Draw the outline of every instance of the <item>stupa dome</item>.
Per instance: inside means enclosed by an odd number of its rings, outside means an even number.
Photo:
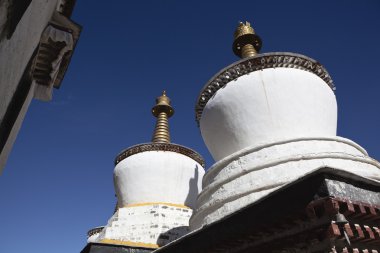
[[[198,100],[197,109],[197,118],[203,138],[209,150],[216,161],[247,147],[282,140],[301,137],[320,136],[335,136],[337,127],[337,106],[331,78],[322,65],[306,56],[292,53],[266,53],[243,59],[229,66],[221,71],[210,80],[203,89]]]
[[[196,203],[197,196],[201,189],[201,182],[204,172],[202,158],[194,151],[181,145],[160,143],[148,143],[134,146],[122,152],[117,158],[126,157],[116,164],[114,171],[114,177],[116,194],[118,198],[118,205],[121,207],[144,203],[167,203],[194,208]]]
[[[174,110],[170,104],[170,100],[164,91],[162,95],[156,99],[156,104],[152,109],[152,113],[157,119],[156,127],[152,139],[152,143],[146,143],[133,146],[122,151],[115,159],[114,180],[116,193],[119,207],[123,207],[143,203],[167,203],[195,208],[196,198],[201,189],[201,183],[204,173],[204,162],[202,157],[196,152],[186,147],[176,144],[170,143],[170,135],[168,122],[168,118],[174,114]]]

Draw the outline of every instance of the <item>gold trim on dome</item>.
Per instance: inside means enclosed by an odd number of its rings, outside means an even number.
[[[190,207],[180,204],[171,203],[163,202],[142,202],[144,203],[139,203],[131,204],[124,206],[125,207],[124,208],[135,207],[143,206],[156,205],[162,205],[174,207],[186,209],[191,209]],[[122,208],[123,208],[123,207],[119,207]]]
[[[133,146],[124,150],[118,155],[116,156],[115,161],[115,165],[116,165],[126,158],[133,155],[143,152],[150,151],[162,151],[175,152],[186,156],[194,160],[199,163],[202,167],[205,167],[205,163],[204,160],[200,154],[199,154],[195,151],[191,149],[177,144],[169,143],[144,143],[146,144],[141,144]]]
[[[158,244],[147,243],[139,242],[126,241],[110,239],[103,239],[99,242],[101,243],[112,244],[123,245],[135,247],[152,248],[156,249],[160,247],[159,246]]]

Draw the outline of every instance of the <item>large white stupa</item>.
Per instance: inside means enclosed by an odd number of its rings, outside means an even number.
[[[158,118],[151,144],[146,143],[133,146],[124,150],[115,158],[114,183],[118,202],[115,213],[109,220],[106,226],[93,229],[89,231],[88,243],[102,243],[150,249],[157,248],[188,233],[189,219],[196,204],[196,199],[201,189],[201,183],[204,173],[204,160],[198,153],[186,147],[171,143],[168,124],[168,118],[172,116],[174,111],[170,104],[170,100],[164,92],[162,96],[158,97],[155,105],[152,110],[153,115]]]
[[[214,222],[260,199],[275,190],[323,167],[327,167],[342,171],[347,171],[372,180],[380,180],[380,164],[369,156],[365,150],[353,141],[336,135],[337,123],[337,105],[334,93],[334,86],[330,76],[324,67],[316,61],[300,54],[282,52],[258,54],[261,47],[261,40],[255,33],[249,23],[240,23],[235,33],[234,52],[243,59],[225,68],[215,75],[205,86],[201,92],[196,108],[196,117],[204,140],[216,163],[208,170],[203,179],[203,189],[198,198],[197,208],[190,220],[191,229],[195,230]]]

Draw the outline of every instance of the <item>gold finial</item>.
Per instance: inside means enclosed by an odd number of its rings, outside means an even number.
[[[169,97],[166,96],[166,90],[165,92],[164,90],[162,95],[156,99],[156,104],[152,109],[152,113],[157,119],[157,120],[152,140],[152,142],[165,143],[170,143],[170,135],[169,131],[168,118],[172,116],[174,114],[174,110],[171,106]]]
[[[239,22],[239,24],[236,30],[235,29],[234,38],[235,39],[246,34],[255,34],[255,32],[253,28],[251,27],[250,23],[246,21],[245,24],[243,22]]]
[[[239,22],[239,24],[234,34],[233,50],[236,55],[242,58],[245,58],[254,56],[258,53],[261,48],[262,43],[260,38],[257,34],[256,36],[254,29],[252,28],[250,23],[246,21],[245,23],[241,22]]]

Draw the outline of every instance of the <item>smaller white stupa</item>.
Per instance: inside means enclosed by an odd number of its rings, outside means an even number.
[[[171,143],[168,122],[168,118],[173,115],[174,111],[170,104],[170,100],[164,92],[156,101],[156,105],[151,110],[157,121],[152,142],[133,146],[123,151],[115,158],[114,183],[118,202],[114,215],[110,218],[106,226],[90,230],[88,242],[96,242],[130,246],[142,248],[157,248],[188,233],[189,219],[196,204],[196,198],[201,189],[201,183],[204,173],[204,160],[198,153],[186,147]]]

